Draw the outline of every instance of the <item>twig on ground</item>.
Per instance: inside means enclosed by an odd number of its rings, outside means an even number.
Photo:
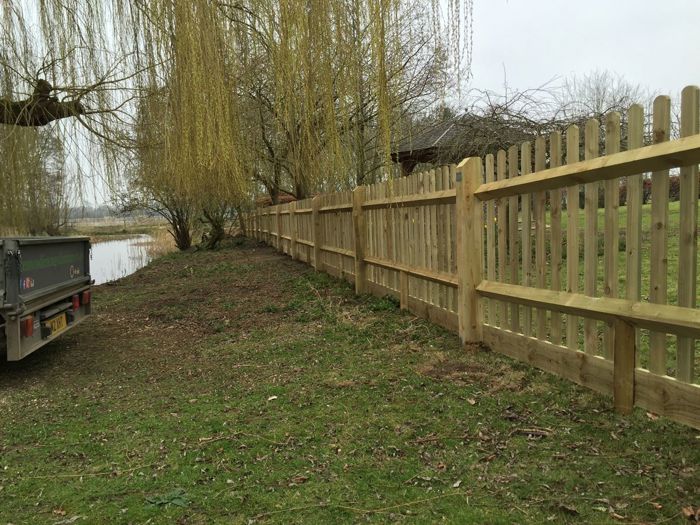
[[[347,510],[361,514],[368,514],[383,513],[388,511],[411,506],[448,497],[461,496],[469,497],[469,493],[464,491],[459,491],[411,501],[373,509],[363,509],[347,505],[341,504],[323,503],[277,510],[263,513],[256,515],[251,519],[256,520],[273,515],[284,513],[311,509],[314,508],[333,508]]]
[[[293,438],[290,435],[285,442],[278,442],[257,434],[246,433],[242,432],[238,432],[230,435],[221,436],[217,436],[209,438],[199,438],[198,446],[206,445],[214,442],[226,440],[238,440],[242,436],[250,437],[260,439],[274,445],[281,446],[285,446],[289,445]]]
[[[112,475],[117,476],[132,472],[137,470],[149,468],[157,465],[157,462],[123,470],[115,469],[109,471],[105,471],[92,473],[59,474],[40,476],[31,476],[23,477],[23,479],[38,479],[61,478],[77,478],[89,476],[101,476],[105,475],[109,476]]]

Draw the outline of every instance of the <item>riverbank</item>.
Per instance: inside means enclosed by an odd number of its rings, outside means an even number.
[[[218,251],[168,254],[126,279],[94,289],[94,318],[20,363],[0,363],[0,521],[18,523],[144,523],[343,523],[368,522],[452,523],[609,522],[680,522],[683,508],[700,504],[700,433],[638,410],[629,418],[614,415],[609,399],[482,349],[463,350],[455,336],[398,310],[392,301],[355,296],[349,286],[253,243]]]
[[[159,218],[144,218],[137,220],[132,220],[112,218],[108,220],[79,220],[72,222],[68,235],[86,236],[90,237],[91,242],[100,242],[112,240],[118,240],[130,238],[139,235],[157,235],[162,232],[167,232],[167,223]]]

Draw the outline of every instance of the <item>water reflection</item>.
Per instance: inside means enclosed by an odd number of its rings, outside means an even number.
[[[150,235],[139,235],[131,238],[118,240],[98,242],[92,244],[92,253],[90,267],[90,273],[96,284],[100,284],[118,279],[128,275],[148,264],[152,258],[147,249],[153,240]]]

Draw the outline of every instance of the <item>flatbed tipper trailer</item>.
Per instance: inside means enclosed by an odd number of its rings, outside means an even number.
[[[91,312],[90,242],[88,237],[6,237],[0,239],[0,354],[4,351],[8,361],[18,361],[82,322]]]

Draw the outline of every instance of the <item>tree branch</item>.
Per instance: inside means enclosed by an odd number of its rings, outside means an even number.
[[[54,89],[47,80],[39,79],[37,83],[33,94],[27,99],[20,101],[14,101],[0,97],[0,123],[10,125],[29,127],[43,126],[51,122],[59,119],[78,116],[85,113],[85,108],[78,100],[60,101],[49,93]]]

